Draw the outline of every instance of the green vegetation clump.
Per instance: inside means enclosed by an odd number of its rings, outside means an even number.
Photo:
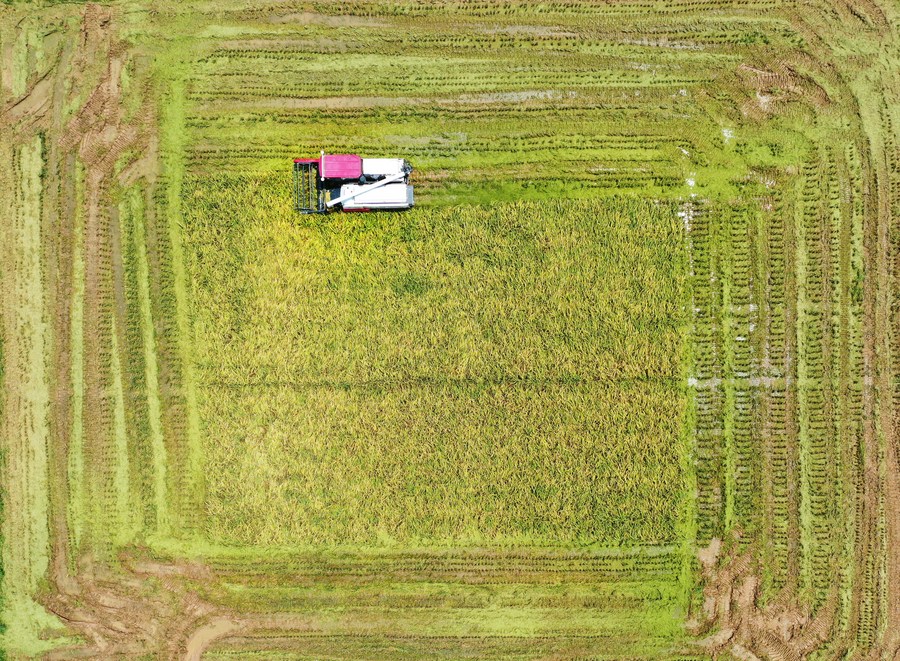
[[[290,211],[290,186],[283,176],[223,177],[185,181],[185,231],[193,293],[201,415],[206,432],[208,534],[213,540],[256,544],[379,543],[389,540],[441,542],[667,542],[675,537],[680,480],[677,443],[684,403],[679,379],[683,321],[683,239],[674,206],[636,199],[502,204],[486,207],[419,208],[405,214],[298,216]]]

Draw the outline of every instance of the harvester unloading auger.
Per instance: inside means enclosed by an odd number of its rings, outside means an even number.
[[[323,213],[333,209],[349,211],[401,210],[413,207],[413,188],[409,183],[409,176],[412,171],[411,165],[405,159],[365,159],[353,154],[327,154],[323,151],[318,159],[294,159],[295,209],[303,213]]]

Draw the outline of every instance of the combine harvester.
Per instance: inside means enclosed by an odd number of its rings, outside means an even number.
[[[318,159],[294,159],[295,210],[304,213],[323,213],[333,209],[348,211],[404,210],[413,207],[413,188],[409,183],[409,176],[412,171],[411,165],[405,159],[365,159],[353,154],[325,154],[323,150]]]

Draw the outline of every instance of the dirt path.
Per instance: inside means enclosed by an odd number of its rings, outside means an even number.
[[[192,633],[185,646],[185,652],[183,657],[184,661],[200,661],[203,653],[212,643],[219,639],[236,632],[242,629],[242,625],[230,618],[221,617],[215,618]]]
[[[47,597],[46,606],[88,641],[86,645],[77,645],[58,649],[47,657],[53,660],[84,658],[138,658],[150,654],[167,659],[181,659],[184,643],[207,622],[217,617],[216,609],[197,597],[184,583],[184,579],[192,577],[212,580],[208,573],[189,563],[173,563],[168,565],[142,564],[124,570],[113,570],[86,560],[81,564],[77,578],[78,591],[76,595],[55,594]]]
[[[727,652],[739,659],[775,659],[787,661],[799,661],[807,656],[828,638],[833,627],[837,606],[837,587],[832,589],[824,606],[813,616],[804,608],[779,600],[764,607],[758,605],[760,584],[759,571],[752,553],[738,553],[738,537],[730,541],[730,549],[724,552],[721,540],[715,538],[710,545],[698,552],[704,586],[704,600],[702,610],[687,626],[698,636],[715,629],[715,632],[700,641],[699,646],[715,657]]]

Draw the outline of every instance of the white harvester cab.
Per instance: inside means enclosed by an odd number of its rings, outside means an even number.
[[[404,159],[388,158],[363,159],[354,154],[325,154],[323,151],[319,159],[294,159],[295,209],[305,213],[316,213],[336,209],[347,211],[396,210],[410,209],[414,204],[413,189],[408,180],[413,167]]]

